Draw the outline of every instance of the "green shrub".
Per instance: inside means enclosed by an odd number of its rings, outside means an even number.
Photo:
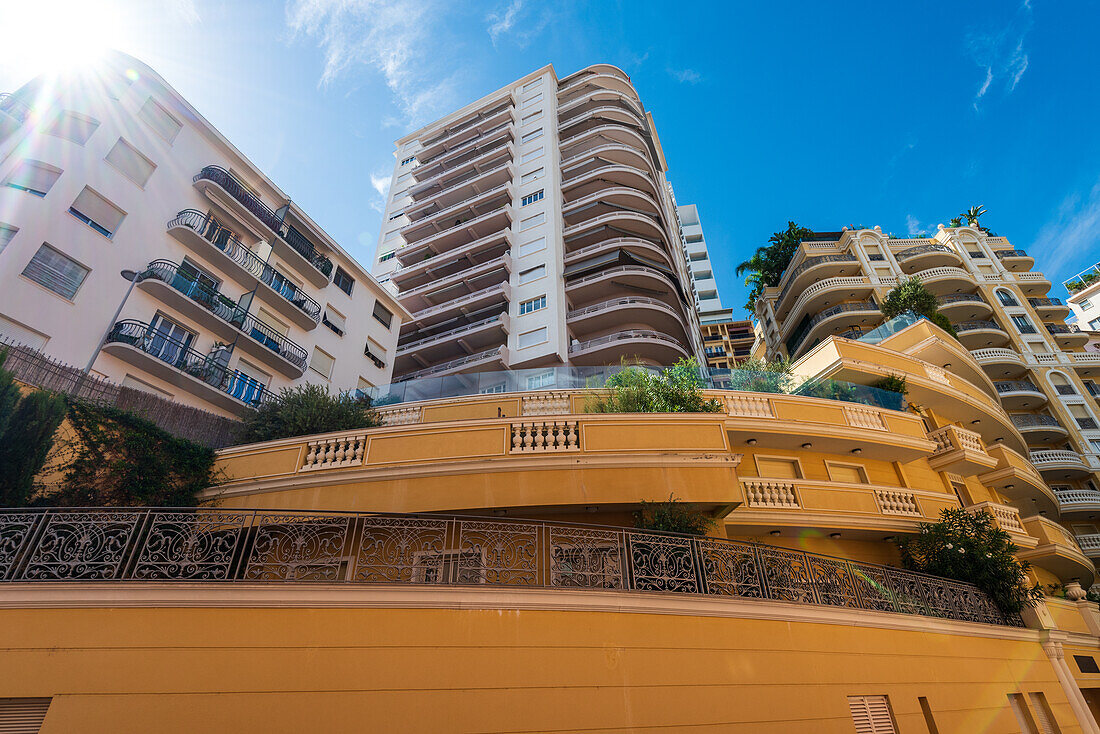
[[[639,529],[663,531],[692,535],[704,535],[717,524],[715,520],[701,512],[691,509],[671,494],[667,500],[653,503],[642,500],[640,504],[640,510],[634,514],[635,527]]]
[[[1,368],[7,356],[7,351],[0,353],[0,506],[13,507],[24,507],[35,492],[35,477],[42,468],[54,443],[54,436],[67,411],[67,405],[63,397],[53,392],[41,390],[22,395],[12,373]]]
[[[590,398],[586,407],[586,413],[681,413],[720,412],[724,409],[718,400],[703,398],[702,391],[705,384],[696,359],[681,359],[673,365],[656,374],[637,366],[628,366],[624,361],[622,370],[609,378],[604,385],[605,391]]]
[[[274,401],[263,404],[245,419],[241,434],[241,443],[251,443],[307,435],[380,426],[382,417],[371,407],[370,399],[343,395],[333,395],[323,386],[308,384],[283,389]]]
[[[902,563],[908,569],[971,583],[986,592],[1001,611],[1008,615],[1016,614],[1042,597],[1042,590],[1027,586],[1027,575],[1030,565],[1014,557],[1018,550],[1008,533],[995,527],[992,516],[984,512],[971,512],[961,509],[944,509],[938,522],[921,524],[917,536],[898,541]]]
[[[957,339],[957,334],[948,319],[938,312],[938,301],[935,295],[928,291],[918,276],[913,276],[899,282],[897,286],[889,292],[880,305],[880,310],[887,321],[907,312],[914,312],[919,316],[923,316]]]
[[[873,388],[895,392],[905,396],[908,392],[906,377],[891,374],[887,377],[881,379],[871,384]]]

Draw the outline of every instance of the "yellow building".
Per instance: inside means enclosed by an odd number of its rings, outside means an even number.
[[[516,732],[544,731],[883,732],[1100,732],[1100,612],[1073,581],[1091,586],[1094,566],[1059,522],[1059,500],[1027,457],[1028,442],[1009,417],[983,364],[946,333],[921,319],[872,343],[826,336],[799,360],[800,373],[820,377],[803,395],[714,389],[722,412],[697,414],[599,414],[585,412],[593,390],[553,386],[531,391],[518,376],[503,393],[466,395],[461,376],[404,384],[383,410],[384,427],[233,447],[219,453],[225,483],[208,492],[202,510],[10,511],[0,517],[0,730],[17,715],[42,723],[41,732],[347,731]],[[1067,584],[1069,598],[1050,598],[1017,620],[1004,618],[975,587],[900,570],[894,539],[958,506],[990,514],[1016,541],[1038,584]],[[631,528],[640,500],[664,500],[671,492],[719,522],[707,538],[660,534]],[[906,376],[912,410],[904,410],[899,396],[867,387],[888,374]]]
[[[701,323],[701,330],[708,369],[716,370],[733,369],[739,363],[750,359],[755,337],[752,321],[745,320],[734,320],[728,309],[713,315],[712,319],[702,318]]]

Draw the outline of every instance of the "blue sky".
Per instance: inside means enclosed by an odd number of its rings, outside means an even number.
[[[502,0],[462,4],[441,0],[270,0],[265,2],[105,0],[87,5],[113,18],[110,42],[151,64],[352,253],[369,263],[379,229],[383,182],[389,180],[393,139],[550,61],[562,76],[594,62],[611,62],[629,73],[657,124],[679,200],[698,203],[725,303],[740,307],[745,291],[733,268],[790,219],[822,231],[861,223],[901,235],[930,230],[974,203],[989,208],[983,223],[1036,256],[1037,266],[1059,281],[1100,258],[1100,48],[1094,40],[1100,9],[1096,3],[1066,1],[785,3],[549,2]],[[66,23],[79,25],[85,2],[37,0],[23,37],[40,42]],[[0,46],[0,89],[13,89],[34,73],[33,54]]]

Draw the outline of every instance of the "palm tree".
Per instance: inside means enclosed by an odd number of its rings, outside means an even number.
[[[744,283],[751,289],[745,308],[751,313],[755,313],[755,302],[765,288],[777,286],[783,273],[793,256],[800,242],[813,234],[811,229],[798,226],[795,222],[789,221],[786,231],[773,233],[769,240],[769,244],[758,248],[750,258],[738,265],[735,272],[739,275],[748,272]]]
[[[981,205],[971,207],[960,216],[967,218],[966,219],[969,225],[978,227],[980,217],[986,213],[986,209]]]
[[[962,226],[962,216],[958,216],[953,218],[949,221],[949,227],[956,228]]]

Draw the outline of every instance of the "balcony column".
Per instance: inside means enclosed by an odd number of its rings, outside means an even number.
[[[1083,731],[1092,734],[1100,734],[1100,729],[1089,708],[1065,660],[1063,643],[1067,637],[1067,633],[1050,630],[1045,633],[1049,637],[1041,644],[1050,661],[1056,675],[1067,697],[1068,702]]]

